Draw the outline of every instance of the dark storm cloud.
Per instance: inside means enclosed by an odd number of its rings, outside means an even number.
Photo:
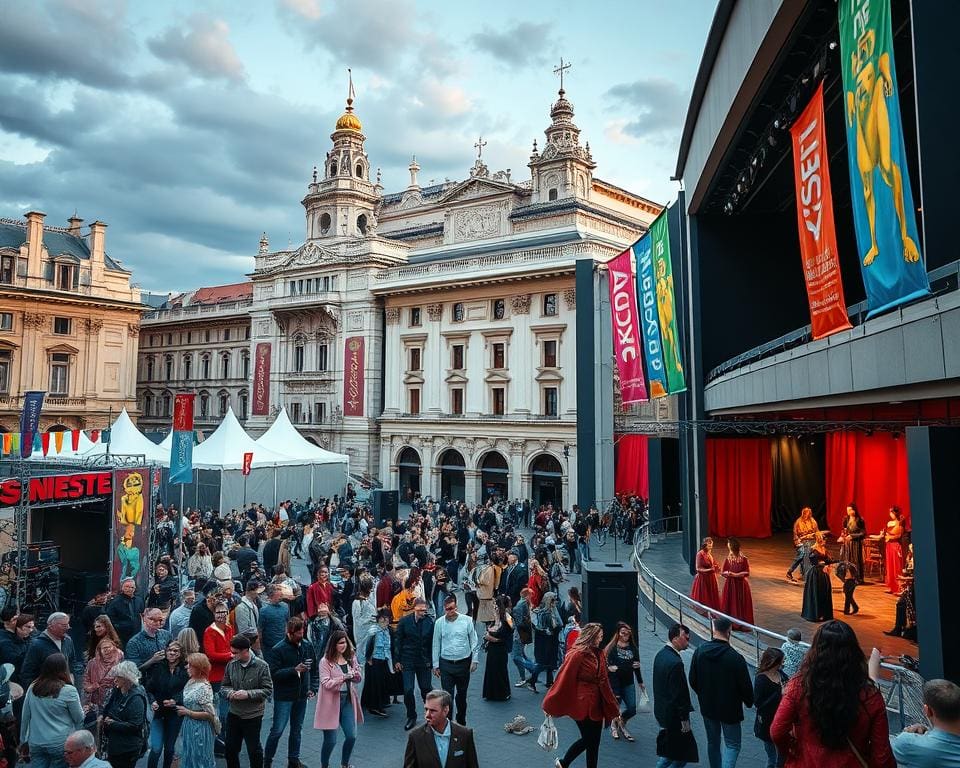
[[[4,2],[0,30],[0,71],[76,81],[107,89],[122,88],[129,85],[130,79],[123,66],[124,61],[136,48],[136,42],[125,23],[124,4],[118,0],[95,2],[91,0],[56,0],[47,4]]]
[[[653,138],[662,137],[667,134],[676,134],[683,121],[687,103],[687,95],[675,82],[662,78],[645,78],[629,83],[624,83],[613,86],[605,94],[608,101],[612,102],[611,109],[627,117],[627,121],[623,128],[624,133],[639,138]]]
[[[519,22],[500,31],[488,28],[471,36],[470,39],[474,47],[489,54],[504,64],[515,66],[521,66],[532,63],[542,62],[551,44],[550,34],[551,28],[550,23]]]

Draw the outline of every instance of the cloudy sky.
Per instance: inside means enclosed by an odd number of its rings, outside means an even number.
[[[421,183],[464,178],[473,161],[478,134],[488,142],[483,154],[491,170],[511,168],[515,178],[529,178],[526,164],[534,137],[541,143],[558,85],[552,70],[561,57],[574,63],[565,82],[584,139],[589,140],[600,177],[663,203],[676,196],[671,182],[680,130],[716,0],[624,0],[452,3],[445,0],[112,0],[0,0],[0,216],[18,217],[31,208],[46,212],[50,224],[63,225],[75,209],[83,219],[107,221],[107,250],[134,272],[134,281],[147,290],[170,291],[241,280],[251,268],[261,231],[266,231],[273,249],[304,240],[302,198],[314,164],[321,163],[346,95],[346,68],[351,66],[371,164],[382,169],[387,192],[404,188],[411,155],[417,155]]]

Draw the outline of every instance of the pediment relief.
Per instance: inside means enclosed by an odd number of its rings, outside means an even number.
[[[510,375],[505,370],[491,369],[488,372],[485,378],[485,382],[490,384],[503,383],[508,383],[511,379]]]
[[[455,370],[449,372],[444,381],[449,384],[459,385],[461,384],[465,385],[468,381],[467,377],[460,371]]]
[[[495,181],[488,179],[471,178],[455,186],[440,197],[440,203],[448,203],[496,194],[511,193],[515,191],[513,184],[502,181]]]
[[[404,384],[409,385],[420,385],[424,384],[424,378],[421,372],[412,372],[405,374],[403,380]]]
[[[539,368],[537,376],[535,378],[536,381],[542,383],[559,383],[563,381],[563,376],[560,374],[559,369],[553,368]]]

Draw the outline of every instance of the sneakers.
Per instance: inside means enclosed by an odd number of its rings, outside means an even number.
[[[536,685],[532,680],[527,680],[529,681],[525,681],[523,687],[524,687],[534,693],[538,693]]]
[[[527,679],[522,677],[519,681],[514,684],[515,687],[520,688],[524,687],[527,683]]]
[[[533,727],[529,725],[523,715],[517,715],[511,722],[504,725],[504,730],[509,733],[512,733],[516,735],[525,735],[533,731]]]

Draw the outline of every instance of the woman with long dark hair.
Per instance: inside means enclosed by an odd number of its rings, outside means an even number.
[[[508,595],[499,595],[495,601],[495,621],[486,631],[485,638],[487,659],[484,672],[482,696],[486,701],[508,701],[511,697],[511,688],[508,670],[508,659],[511,651],[514,627],[510,610],[512,605]]]
[[[841,546],[840,555],[840,560],[853,564],[857,570],[856,581],[860,584],[864,583],[863,543],[866,533],[866,525],[855,504],[851,502],[846,509],[846,516],[841,530],[841,534],[838,540]]]
[[[762,654],[754,681],[754,698],[756,714],[754,728],[754,734],[763,744],[767,757],[767,768],[780,768],[784,765],[785,755],[780,755],[770,736],[770,727],[781,700],[783,687],[787,679],[782,670],[785,657],[783,651],[777,648],[767,648]]]
[[[895,506],[889,510],[889,519],[886,524],[883,534],[885,544],[884,555],[885,580],[888,592],[892,594],[899,594],[901,588],[898,578],[903,571],[904,555],[902,539],[905,532],[904,517],[899,507]]]
[[[826,569],[826,565],[833,563],[827,555],[824,537],[818,532],[809,554],[810,567],[806,575],[803,596],[801,616],[811,622],[820,622],[833,618],[833,602],[831,581]]]
[[[109,615],[101,614],[94,619],[87,636],[87,645],[85,657],[88,661],[94,658],[100,643],[104,638],[108,638],[113,641],[117,648],[123,649],[123,645]]]
[[[329,761],[336,743],[338,730],[343,730],[344,738],[341,754],[341,766],[348,766],[356,737],[356,727],[364,721],[356,688],[362,678],[354,650],[345,631],[337,629],[331,632],[324,656],[318,664],[320,686],[314,720],[314,727],[323,731],[320,768],[329,768]]]
[[[770,728],[770,735],[780,754],[786,755],[786,768],[864,768],[895,768],[896,763],[891,750],[885,704],[881,693],[868,676],[867,661],[853,630],[842,621],[830,620],[818,629],[797,674],[789,680]]]
[[[163,768],[170,768],[175,755],[175,747],[182,723],[182,718],[177,712],[177,707],[183,703],[183,692],[189,678],[186,660],[180,645],[176,640],[169,642],[165,650],[165,662],[148,667],[144,687],[152,699],[151,707],[154,714],[150,730],[148,768],[157,768],[162,752],[163,758]]]
[[[634,681],[645,691],[645,687],[640,668],[639,651],[630,625],[622,621],[617,623],[614,635],[604,649],[611,687],[616,698],[622,705],[621,716],[612,722],[610,728],[612,737],[616,740],[622,735],[626,741],[636,741],[626,727],[627,722],[636,714],[637,701]]]
[[[370,713],[382,717],[387,717],[386,707],[390,705],[390,692],[391,674],[394,668],[391,649],[392,643],[392,633],[390,628],[391,616],[391,609],[379,609],[375,624],[367,629],[367,633],[360,641],[363,646],[365,680],[361,697],[361,706]]]

